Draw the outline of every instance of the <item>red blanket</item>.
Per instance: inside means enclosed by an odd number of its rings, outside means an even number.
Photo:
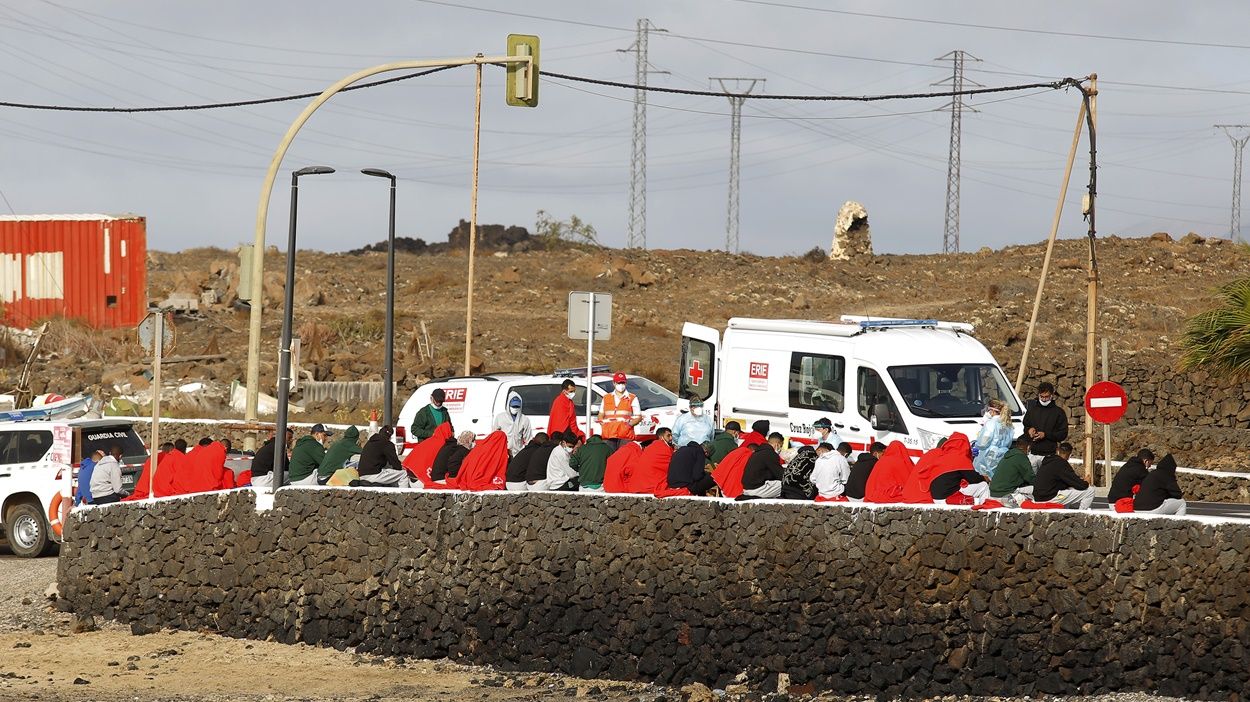
[[[630,465],[625,481],[625,492],[639,494],[654,494],[668,490],[667,481],[668,469],[673,451],[672,447],[662,441],[652,441]]]
[[[628,493],[626,487],[631,466],[634,460],[642,454],[643,450],[639,444],[631,441],[623,445],[609,456],[607,460],[603,484],[603,488],[606,493]]]
[[[484,439],[476,443],[466,456],[456,477],[447,479],[449,483],[462,490],[476,491],[505,490],[505,474],[510,455],[507,447],[508,437],[503,431],[494,431]]]
[[[574,402],[561,393],[553,400],[550,410],[546,430],[549,435],[555,432],[567,433],[572,432],[582,440],[586,436],[578,426]]]
[[[155,476],[151,475],[151,458],[145,461],[139,478],[131,495],[122,501],[130,501],[144,499],[151,497],[163,497],[176,494],[173,487],[174,476],[184,462],[186,456],[179,451],[166,451],[157,455],[157,470]],[[149,494],[149,485],[152,481],[152,490],[154,494]]]
[[[743,472],[749,459],[754,452],[755,443],[749,444],[744,443],[725,456],[713,471],[713,478],[721,490],[723,497],[735,498],[741,495],[744,489],[742,483]]]
[[[173,486],[176,494],[192,494],[234,488],[234,473],[225,466],[226,452],[225,446],[218,442],[213,442],[206,446],[198,446],[186,456],[186,462],[182,469],[175,472]]]
[[[951,471],[973,470],[971,447],[966,435],[956,432],[940,447],[932,450],[923,455],[909,474],[903,485],[902,502],[915,504],[932,503],[930,484],[935,477]]]
[[[449,422],[445,422],[436,428],[430,437],[418,443],[409,453],[403,462],[405,469],[414,477],[421,481],[427,488],[433,485],[432,474],[432,466],[437,453],[451,436],[452,428]]]
[[[900,502],[903,497],[903,485],[915,467],[901,441],[895,441],[891,443],[873,468],[866,485],[865,502],[882,503]]]

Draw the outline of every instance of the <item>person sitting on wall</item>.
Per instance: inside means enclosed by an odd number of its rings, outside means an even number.
[[[713,446],[710,441],[702,442],[690,441],[674,451],[670,459],[666,483],[669,488],[686,488],[692,495],[705,496],[715,485],[715,481],[706,469]]]
[[[554,447],[549,455],[546,470],[546,489],[554,491],[578,491],[580,483],[578,473],[571,465],[571,460],[574,449],[578,442],[578,438],[570,432],[562,435],[560,443]]]
[[[449,438],[436,456],[432,467],[431,476],[435,483],[445,484],[448,478],[454,478],[457,474],[464,459],[471,449],[475,436],[472,431],[461,431],[455,438]]]
[[[519,451],[509,461],[505,477],[507,491],[523,492],[528,490],[528,484],[525,480],[532,454],[548,442],[548,435],[544,432],[539,432]]]
[[[549,433],[547,441],[536,449],[530,456],[526,473],[527,491],[542,491],[547,489],[547,468],[551,454],[561,443],[564,435],[558,431]]]
[[[846,484],[850,477],[851,468],[844,453],[839,450],[835,450],[827,443],[821,443],[816,450],[817,456],[811,477],[817,492],[814,498],[818,501],[843,501],[847,499],[845,494]],[[850,446],[846,443],[846,449],[849,454]]]
[[[1035,473],[1028,455],[1031,442],[1028,436],[1023,434],[1014,440],[1012,448],[1007,452],[994,471],[990,484],[990,493],[993,498],[1009,506],[1017,507],[1025,499],[1032,499]]]
[[[393,440],[393,426],[383,425],[378,432],[368,438],[361,452],[357,468],[360,481],[372,485],[405,488],[410,487],[410,478],[399,458]]]
[[[851,501],[863,501],[868,480],[876,464],[886,450],[886,446],[879,442],[873,442],[870,446],[868,451],[863,452],[859,455],[855,464],[851,467],[844,491],[845,496]]]
[[[1170,453],[1164,456],[1153,470],[1142,480],[1140,489],[1134,498],[1134,511],[1183,516],[1187,514],[1187,504],[1177,481],[1176,474],[1177,464]]]
[[[782,499],[811,501],[817,497],[817,486],[814,482],[816,475],[815,470],[819,462],[820,449],[805,445],[798,448],[795,454],[785,465],[783,471],[781,495]],[[829,444],[820,444],[820,446],[830,449]]]
[[[1040,503],[1052,502],[1062,504],[1066,507],[1086,510],[1091,508],[1095,495],[1095,491],[1086,481],[1076,474],[1069,462],[1074,447],[1067,441],[1059,443],[1055,454],[1045,456],[1037,472],[1034,482],[1033,501]]]
[[[1154,463],[1155,456],[1149,448],[1142,448],[1135,455],[1122,465],[1113,478],[1107,497],[1109,505],[1113,509],[1117,501],[1126,498],[1132,498],[1148,473],[1150,466]]]
[[[779,452],[784,442],[784,435],[772,431],[765,443],[758,445],[747,462],[742,475],[743,496],[757,498],[778,498],[781,493],[781,482],[783,475]]]

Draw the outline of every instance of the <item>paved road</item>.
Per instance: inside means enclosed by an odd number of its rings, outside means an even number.
[[[1188,501],[1187,506],[1187,514],[1193,516],[1205,516],[1226,517],[1250,519],[1250,505],[1225,503]],[[1097,498],[1094,503],[1094,509],[1108,509],[1108,504],[1105,498]]]

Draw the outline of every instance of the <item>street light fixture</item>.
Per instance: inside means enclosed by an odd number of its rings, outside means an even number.
[[[373,168],[367,168],[360,171],[365,175],[389,179],[390,183],[389,218],[387,253],[387,280],[384,352],[384,406],[383,421],[386,426],[393,426],[394,350],[394,309],[395,287],[395,253],[396,191],[397,177],[385,170]]]
[[[290,389],[292,328],[294,296],[297,235],[298,181],[301,176],[335,173],[334,169],[327,166],[308,166],[292,172],[291,182],[290,211],[288,246],[286,254],[286,275],[284,295],[284,313],[279,352],[279,369],[274,462],[271,490],[275,491],[283,485],[287,464],[285,445]],[[263,304],[263,300],[254,299],[250,302],[254,305]]]

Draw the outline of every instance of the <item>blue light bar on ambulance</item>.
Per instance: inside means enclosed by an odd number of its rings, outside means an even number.
[[[972,334],[974,330],[973,325],[960,322],[954,322],[931,319],[907,319],[883,317],[879,318],[854,315],[843,315],[840,320],[846,324],[855,324],[859,326],[861,331],[878,330],[893,328],[930,328],[947,330],[962,333]]]
[[[558,369],[552,374],[556,377],[585,377],[586,373],[586,367]],[[591,367],[592,374],[604,374],[611,371],[610,365],[596,365]]]

